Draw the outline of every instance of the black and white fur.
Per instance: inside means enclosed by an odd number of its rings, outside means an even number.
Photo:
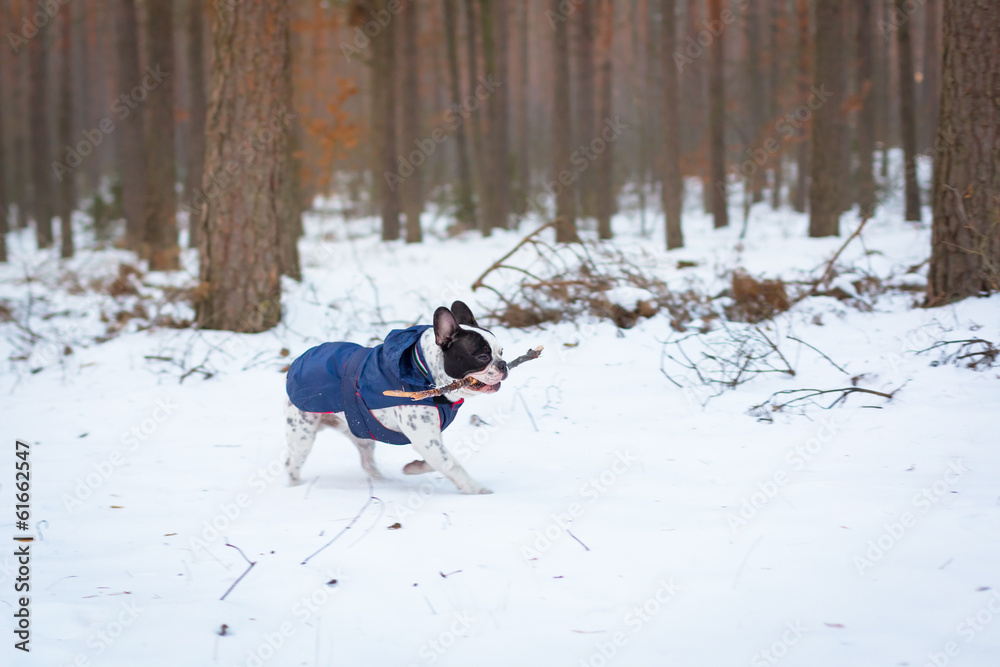
[[[464,377],[471,376],[483,383],[478,389],[464,388],[444,395],[449,401],[497,391],[501,381],[507,378],[507,366],[502,357],[502,349],[494,335],[478,326],[468,306],[457,300],[450,309],[441,306],[434,313],[434,326],[423,333],[419,343],[435,386],[442,386]],[[388,429],[405,435],[422,458],[408,463],[403,469],[404,474],[415,475],[438,471],[448,477],[464,494],[488,494],[493,492],[473,479],[455,457],[444,446],[437,407],[422,405],[402,405],[372,411],[373,415]],[[357,437],[351,433],[342,413],[311,413],[300,410],[289,401],[286,407],[287,469],[292,486],[301,482],[301,469],[312,447],[318,431],[325,427],[336,428],[345,434],[359,450],[363,470],[374,480],[384,479],[375,463],[374,448],[376,441]]]

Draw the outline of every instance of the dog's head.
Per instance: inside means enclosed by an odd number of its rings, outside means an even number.
[[[507,363],[502,359],[502,349],[493,333],[479,327],[469,307],[463,301],[455,301],[451,308],[439,307],[434,314],[433,325],[436,343],[442,352],[445,374],[454,379],[471,377],[478,381],[467,389],[479,393],[494,393],[499,389],[501,381],[508,377]]]

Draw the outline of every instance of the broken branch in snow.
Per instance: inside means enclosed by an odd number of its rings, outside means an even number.
[[[754,413],[766,409],[772,412],[780,411],[801,401],[809,401],[815,404],[811,399],[822,395],[835,394],[840,394],[830,405],[823,407],[823,409],[830,409],[845,401],[850,394],[861,393],[875,395],[890,401],[902,387],[895,389],[888,393],[854,386],[842,388],[822,390],[816,389],[800,389],[784,390],[773,393],[768,399],[761,404],[752,407],[750,412]],[[775,400],[778,395],[801,394],[783,403]]]
[[[383,391],[383,395],[395,397],[411,398],[413,400],[420,400],[441,395],[481,383],[473,377],[466,377],[454,381],[445,386],[414,392],[410,392],[399,390],[389,390]],[[534,359],[540,356],[543,349],[541,345],[514,359],[508,365],[508,369],[513,369],[526,361]]]
[[[979,370],[980,366],[992,367],[1000,355],[1000,348],[990,341],[978,338],[960,340],[940,341],[927,348],[917,351],[916,355],[951,345],[960,345],[955,351],[944,355],[939,361],[931,362],[935,366],[945,363],[957,363],[966,360],[965,366],[973,370]],[[978,350],[973,346],[979,346]]]
[[[229,594],[236,586],[250,571],[256,564],[256,561],[250,561],[241,549],[231,544],[227,543],[225,546],[235,548],[249,565],[247,568],[233,583],[220,598],[220,601],[224,601]]]
[[[341,531],[325,544],[313,553],[304,559],[301,564],[305,565],[313,558],[335,542],[345,533],[354,526],[354,525],[364,513],[372,502],[377,499],[373,494],[373,483],[369,476],[368,481],[369,498],[350,522]],[[380,504],[382,502],[379,498]]]
[[[859,225],[834,254],[827,263],[823,272],[818,280],[813,283],[812,288],[803,296],[813,296],[817,294],[821,288],[826,288],[831,277],[836,262],[842,253],[852,241],[858,237],[865,226],[872,216],[867,214],[861,221]]]

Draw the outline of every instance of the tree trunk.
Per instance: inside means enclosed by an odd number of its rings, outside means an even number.
[[[467,136],[466,119],[459,113],[457,118],[461,121],[455,131],[456,142],[458,186],[456,196],[458,205],[456,215],[462,229],[475,225],[475,206],[473,200],[473,186],[469,158],[469,149]],[[443,8],[451,103],[455,107],[461,109],[463,102],[457,48],[456,10],[455,0],[443,0]]]
[[[924,8],[925,14],[924,57],[922,91],[922,108],[927,112],[922,115],[925,121],[923,148],[929,151],[933,146],[937,131],[938,116],[940,111],[941,59],[941,47],[940,43],[941,29],[941,7],[940,0],[926,0]]]
[[[372,39],[373,57],[373,109],[374,119],[373,128],[376,138],[376,159],[377,189],[381,212],[383,240],[397,240],[400,236],[400,198],[397,159],[395,72],[396,63],[395,50],[395,24],[398,18],[392,18],[380,33]],[[378,12],[388,12],[386,0],[376,0],[374,9]]]
[[[873,215],[875,206],[875,185],[873,167],[875,146],[876,110],[873,74],[873,36],[874,18],[870,2],[863,2],[858,4],[857,47],[857,70],[858,91],[862,106],[859,113],[857,138],[858,172],[857,200],[862,217]]]
[[[172,15],[172,2],[168,0],[147,0],[148,21],[147,42],[147,71],[142,84],[149,94],[143,105],[146,118],[146,171],[147,181],[145,205],[145,240],[143,256],[148,259],[150,270],[175,270],[180,268],[176,218],[176,160],[174,142],[174,114],[173,75],[174,69]]]
[[[553,150],[553,181],[550,185],[556,196],[556,241],[562,243],[579,242],[575,219],[576,215],[573,192],[574,175],[571,171],[572,134],[569,120],[571,116],[570,96],[569,47],[568,22],[564,20],[556,20],[553,30]],[[563,0],[550,0],[550,12],[556,16],[561,16],[560,6]]]
[[[487,120],[483,141],[485,151],[480,158],[481,171],[483,183],[480,193],[481,232],[485,236],[489,236],[494,228],[498,226],[498,193],[495,184],[499,177],[496,150],[498,126],[497,121],[496,99],[495,93],[482,102]],[[493,0],[480,0],[479,5],[484,73],[487,78],[495,75],[496,70],[494,5]]]
[[[727,203],[727,178],[725,162],[725,86],[724,69],[725,65],[724,34],[721,34],[706,50],[710,53],[709,98],[710,168],[712,184],[712,210],[715,228],[727,227],[729,223]],[[708,0],[708,20],[721,25],[722,0]]]
[[[574,144],[587,147],[594,138],[595,118],[594,13],[593,7],[595,0],[579,0],[576,11],[570,16],[575,25],[575,91],[576,95],[575,122],[576,135]],[[577,187],[581,206],[580,215],[585,218],[591,217],[595,214],[594,183],[594,172],[589,168],[579,174]]]
[[[613,67],[612,62],[612,52],[614,28],[614,0],[600,0],[598,11],[600,34],[599,48],[600,62],[598,85],[599,110],[597,123],[591,129],[595,137],[600,136],[600,130],[606,118],[612,118]],[[611,220],[614,208],[614,189],[613,176],[614,158],[613,143],[606,141],[604,151],[600,156],[594,183],[596,191],[596,209],[598,236],[602,239],[610,239],[613,235]]]
[[[477,225],[484,234],[488,234],[489,227],[487,223],[486,204],[486,191],[487,185],[484,181],[484,173],[486,169],[487,157],[484,152],[483,136],[481,118],[481,107],[469,113],[467,122],[471,129],[472,141],[471,162],[476,200]],[[466,49],[467,67],[468,95],[473,98],[479,83],[478,51],[477,41],[476,0],[465,0]]]
[[[815,67],[813,80],[817,82],[837,82],[829,85],[833,90],[828,91],[835,99],[829,100],[818,99],[812,122],[811,149],[811,183],[809,189],[810,220],[809,237],[839,236],[839,220],[841,208],[841,151],[842,125],[840,121],[840,107],[843,91],[837,83],[841,82],[844,63],[841,35],[843,26],[843,0],[818,0],[816,7]]]
[[[905,205],[905,220],[919,222],[921,218],[919,188],[916,177],[916,101],[914,87],[913,51],[910,29],[911,20],[905,11],[909,0],[896,0],[895,15],[904,17],[896,28],[897,38],[900,94],[899,103],[902,142],[904,154]]]
[[[122,208],[126,223],[126,246],[139,254],[145,238],[144,216],[146,181],[145,141],[144,136],[145,114],[140,110],[135,110],[132,105],[119,102],[113,104],[121,121],[118,128],[117,158],[122,194]],[[142,84],[138,42],[138,24],[134,0],[117,0],[116,27],[117,84],[120,91],[131,91]]]
[[[811,43],[808,0],[797,0],[799,65],[798,70],[798,92],[800,105],[805,103],[809,95],[809,83],[812,77],[810,52]],[[797,136],[798,148],[796,159],[797,165],[797,177],[792,199],[793,209],[798,212],[806,212],[808,199],[810,163],[809,127],[808,122],[800,128]]]
[[[60,75],[57,126],[58,145],[63,146],[70,146],[72,142],[72,96],[73,84],[72,71],[73,61],[71,48],[72,42],[72,29],[71,12],[65,11],[58,17],[59,27],[59,67]],[[72,221],[72,215],[75,205],[74,172],[71,170],[67,172],[57,172],[58,187],[57,214],[60,219],[61,239],[60,252],[61,258],[71,258],[74,254],[74,243]]]
[[[1000,125],[1000,14],[991,0],[945,0],[943,18],[943,53],[940,119],[935,148],[937,152],[934,172],[932,250],[926,304],[930,306],[942,305],[973,295],[1000,291]]]
[[[748,112],[750,132],[748,134],[751,144],[746,148],[752,151],[761,148],[764,140],[765,111],[765,83],[761,58],[760,37],[763,9],[759,0],[752,0],[747,4],[746,15],[747,49],[747,82],[749,89]],[[752,203],[763,202],[763,192],[766,182],[766,171],[763,165],[758,165],[749,178],[752,195]]]
[[[0,103],[0,263],[8,261],[7,246],[7,235],[9,231],[9,205],[6,175],[7,145],[5,141],[8,137],[8,128],[5,122],[5,116],[2,103]],[[0,72],[0,77],[4,84],[8,84],[7,71],[5,67]],[[5,85],[3,90],[9,90]],[[7,26],[3,25],[0,30]]]
[[[281,316],[280,251],[283,229],[290,225],[288,187],[291,177],[287,146],[291,132],[290,29],[291,8],[288,0],[247,0],[229,5],[220,5],[213,22],[213,59],[210,100],[206,123],[205,188],[216,192],[201,209],[204,234],[200,246],[200,283],[197,313],[199,327],[243,332],[262,332],[277,324]],[[248,140],[258,149],[251,160],[240,147]],[[238,174],[232,175],[233,164],[239,166]]]
[[[666,246],[668,250],[684,246],[681,222],[683,191],[683,183],[680,165],[680,135],[678,70],[673,60],[673,54],[677,51],[676,36],[676,0],[661,0],[660,6],[662,15],[661,46],[662,78],[663,82],[662,101],[662,128],[664,140],[663,153],[663,183],[662,196],[665,219]]]
[[[784,0],[770,0],[769,33],[769,58],[770,108],[769,113],[771,122],[776,122],[777,118],[781,115],[783,86],[783,61],[782,50],[786,41],[782,33],[784,10]],[[775,210],[780,208],[782,201],[783,177],[783,158],[782,145],[779,144],[772,168],[772,179],[771,206]]]
[[[529,5],[532,0],[522,0],[519,4],[519,97],[516,115],[518,138],[518,165],[519,195],[516,200],[515,214],[524,215],[528,209],[528,202],[533,193],[530,170],[530,148],[528,114],[531,86],[529,72]]]
[[[204,32],[203,21],[205,9],[202,0],[189,0],[188,15],[188,59],[190,98],[186,177],[184,191],[184,199],[188,206],[189,232],[188,246],[195,248],[199,246],[201,229],[196,222],[201,219],[199,207],[195,206],[196,192],[202,183],[205,146],[205,120],[207,101],[205,85],[203,40]]]
[[[421,114],[420,103],[420,69],[418,65],[417,36],[419,29],[419,17],[416,0],[408,0],[400,14],[400,20],[403,74],[401,94],[406,102],[402,106],[402,156],[408,160],[412,152],[422,153],[419,147]],[[422,231],[420,218],[423,208],[422,174],[420,165],[414,165],[412,173],[401,184],[402,209],[406,220],[405,237],[407,243],[422,243]],[[425,160],[431,156],[424,155]]]
[[[52,247],[54,240],[52,204],[53,198],[53,190],[49,136],[49,119],[47,98],[48,66],[48,46],[46,42],[47,31],[42,32],[29,42],[30,73],[29,77],[30,95],[30,118],[32,181],[32,211],[35,223],[37,245],[39,249]]]
[[[491,94],[490,103],[493,169],[494,176],[490,184],[494,191],[493,204],[494,210],[492,227],[508,228],[511,204],[509,118],[509,86],[505,84],[509,79],[509,18],[508,0],[492,0],[493,12],[494,78],[500,83]]]

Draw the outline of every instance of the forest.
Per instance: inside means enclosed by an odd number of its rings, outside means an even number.
[[[0,0],[0,361],[0,423],[7,441],[0,480],[1,529],[16,545],[0,555],[0,585],[13,664],[59,666],[579,665],[585,667],[675,665],[993,667],[1000,652],[996,416],[1000,378],[1000,5],[985,0]]]

